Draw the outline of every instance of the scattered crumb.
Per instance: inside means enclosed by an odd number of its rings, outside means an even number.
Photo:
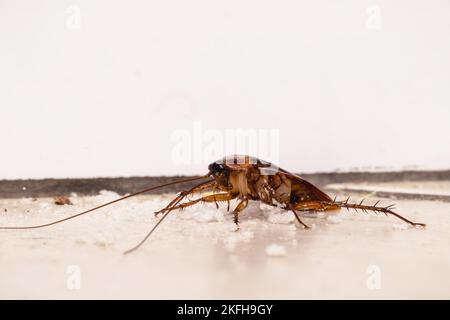
[[[6,208],[4,208],[4,212],[7,212],[9,210]]]
[[[202,212],[197,212],[194,216],[194,220],[198,222],[202,222],[206,223],[213,222],[220,222],[224,221],[223,213],[221,211],[217,210],[212,210],[208,211]]]
[[[105,190],[101,190],[97,196],[96,195],[96,199],[100,202],[106,202],[115,200],[121,196],[117,193],[112,191]]]
[[[266,204],[262,202],[259,203],[259,207],[262,211],[263,210],[269,211],[274,209],[274,207]]]
[[[235,231],[230,232],[229,236],[223,239],[225,246],[229,251],[233,251],[238,243],[243,243],[241,242],[248,243],[254,237],[254,233],[251,231],[247,231],[238,229]]]
[[[342,217],[338,215],[331,215],[326,218],[327,222],[331,224],[337,224],[341,222],[342,222]]]
[[[28,190],[27,189],[26,186],[23,186],[22,189],[24,191]]]
[[[394,230],[406,230],[408,229],[408,225],[405,223],[401,223],[399,224],[393,224],[392,227]]]
[[[291,212],[284,211],[280,211],[274,210],[276,211],[271,211],[266,213],[267,218],[268,222],[275,224],[289,224],[293,222],[294,222],[295,217],[293,213]]]
[[[273,257],[282,257],[287,255],[287,252],[284,246],[275,244],[271,244],[267,246],[265,250],[267,255]]]
[[[57,205],[72,205],[72,203],[68,197],[64,196],[59,196],[54,198],[54,203]]]

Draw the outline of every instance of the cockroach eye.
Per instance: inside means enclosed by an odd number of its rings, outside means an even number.
[[[220,173],[223,173],[224,169],[223,166],[215,162],[208,166],[209,171],[213,174],[216,175]]]

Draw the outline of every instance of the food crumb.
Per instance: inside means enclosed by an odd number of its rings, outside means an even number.
[[[64,196],[59,196],[54,198],[54,203],[57,205],[72,205],[72,203],[68,197]]]
[[[338,216],[340,215],[335,215],[333,216],[328,216],[326,219],[328,223],[333,224],[340,224],[338,223],[342,222],[342,217]]]
[[[267,246],[265,250],[267,255],[273,257],[281,257],[286,256],[287,252],[284,246],[276,244],[271,244]]]

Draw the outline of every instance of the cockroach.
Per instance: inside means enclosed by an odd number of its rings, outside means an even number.
[[[201,180],[205,180],[184,191],[180,192],[168,205],[155,213],[156,216],[163,214],[160,219],[142,240],[136,246],[125,252],[127,254],[139,248],[151,235],[172,210],[180,210],[199,203],[215,203],[218,210],[220,202],[228,202],[227,212],[230,208],[230,201],[235,199],[239,202],[232,212],[235,224],[239,226],[239,215],[247,206],[250,200],[257,201],[292,212],[300,225],[307,229],[311,228],[300,219],[299,212],[310,212],[338,210],[342,208],[358,210],[365,212],[377,212],[397,217],[411,226],[425,227],[425,224],[413,222],[393,211],[395,205],[379,206],[379,201],[372,205],[363,204],[363,201],[356,203],[349,202],[349,198],[341,202],[331,198],[317,187],[300,177],[270,163],[254,157],[233,155],[211,163],[208,167],[209,171],[206,175],[172,182],[148,188],[125,196],[71,216],[45,224],[30,226],[10,226],[0,227],[2,230],[33,229],[47,227],[72,219],[128,198],[164,187],[181,183]],[[200,196],[196,199],[182,202],[185,197],[209,191],[211,194]]]

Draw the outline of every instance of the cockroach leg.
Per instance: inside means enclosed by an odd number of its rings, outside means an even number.
[[[167,211],[176,203],[180,201],[184,198],[189,195],[207,190],[212,188],[216,185],[215,181],[207,181],[196,186],[192,189],[190,191],[186,191],[180,192],[180,194],[176,197],[164,208],[156,212],[155,211],[155,216],[159,216],[158,215]]]
[[[169,209],[163,209],[159,211],[163,212],[167,210],[173,211],[172,210],[184,209],[185,208],[193,205],[200,202],[207,202],[226,201],[234,199],[237,196],[234,196],[229,193],[218,193],[220,194],[208,195],[200,198],[168,208]]]
[[[244,197],[234,210],[233,212],[234,218],[234,222],[238,227],[239,225],[239,213],[244,210],[247,207],[248,203],[248,199]]]
[[[298,222],[306,228],[304,229],[310,229],[310,227],[303,222],[302,221],[295,210],[294,209],[290,210],[293,212]]]
[[[385,207],[377,206],[378,202],[378,200],[376,204],[372,205],[365,205],[354,203],[348,203],[348,199],[347,201],[335,202],[334,204],[342,208],[352,209],[356,210],[359,209],[365,211],[379,212],[383,213],[387,216],[388,214],[392,215],[414,227],[418,226],[423,227],[427,225],[423,223],[417,223],[410,220],[393,211],[394,205],[390,205]],[[326,205],[328,204],[324,203],[322,204]]]
[[[291,207],[289,207],[291,211],[295,214],[297,221],[307,229],[311,228],[304,223],[303,223],[295,210],[308,211],[324,211],[337,210],[341,207],[333,202],[328,203],[324,203],[316,201],[306,201],[304,202],[299,202],[295,204]]]
[[[218,189],[215,188],[213,189],[214,201],[217,209],[219,209],[219,204],[218,206],[217,200],[215,196],[216,194],[216,190]]]
[[[306,201],[302,202],[299,202],[293,205],[293,210],[312,211],[316,210],[319,211],[328,211],[341,209],[338,203],[329,202],[329,203],[322,202],[318,201]]]

